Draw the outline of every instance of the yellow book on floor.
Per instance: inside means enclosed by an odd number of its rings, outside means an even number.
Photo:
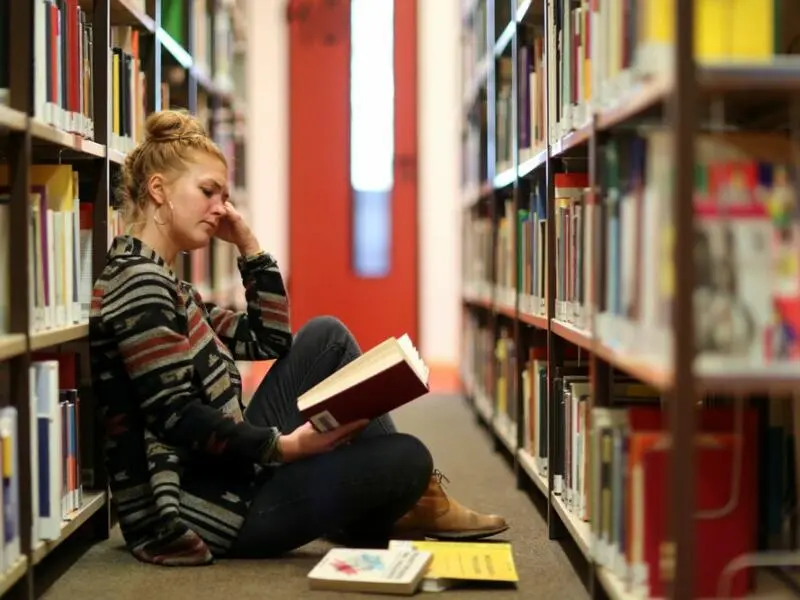
[[[519,580],[510,543],[420,541],[392,540],[389,545],[389,549],[412,549],[428,552],[433,556],[422,583],[422,591],[441,591],[460,582],[489,583],[503,583],[516,584]]]

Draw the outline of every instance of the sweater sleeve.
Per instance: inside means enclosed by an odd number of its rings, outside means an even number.
[[[259,427],[244,421],[236,421],[204,403],[196,388],[190,341],[179,321],[177,285],[155,265],[139,264],[127,268],[115,279],[114,284],[103,296],[103,320],[116,339],[120,354],[140,403],[146,426],[163,441],[169,444],[211,454],[229,454],[258,463],[270,462],[280,434],[276,428]]]
[[[212,304],[205,304],[211,324],[218,336],[229,349],[235,360],[268,360],[283,357],[289,350],[293,340],[290,324],[289,301],[281,273],[273,257],[268,254],[262,254],[246,259],[239,257],[238,264],[245,290],[247,309],[243,312],[231,311]]]

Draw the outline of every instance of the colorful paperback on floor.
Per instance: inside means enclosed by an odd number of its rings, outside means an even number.
[[[399,338],[391,337],[374,347],[343,367],[299,397],[298,406],[300,413],[320,431],[329,431],[347,423],[363,419],[374,419],[422,396],[429,392],[429,369],[408,336],[404,335]]]
[[[332,548],[308,574],[309,586],[311,590],[321,590],[409,595],[414,594],[418,589],[432,558],[431,552],[417,550],[413,548],[372,549]]]
[[[427,592],[439,592],[463,583],[482,583],[517,584],[519,579],[516,568],[511,544],[503,542],[461,542],[392,540],[389,545],[390,549],[398,550],[411,549],[432,553],[432,560],[427,569],[420,590]]]

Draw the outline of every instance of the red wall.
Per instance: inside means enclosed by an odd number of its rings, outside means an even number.
[[[418,337],[417,154],[417,87],[416,0],[395,0],[395,164],[392,200],[392,237],[391,270],[387,277],[376,279],[358,278],[351,265],[351,198],[349,162],[349,79],[350,57],[349,34],[349,0],[307,0],[292,3],[294,17],[290,23],[289,224],[290,291],[292,302],[293,327],[297,328],[317,314],[335,314],[348,325],[364,348],[368,348],[390,335],[409,334],[416,343]],[[303,18],[301,9],[304,4],[308,7]]]

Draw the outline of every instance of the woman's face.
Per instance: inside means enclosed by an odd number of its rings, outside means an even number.
[[[206,246],[214,235],[222,218],[227,214],[224,205],[228,198],[227,173],[226,165],[217,157],[207,153],[197,152],[187,164],[177,177],[164,187],[165,205],[159,211],[158,219],[162,222],[166,221],[169,235],[173,243],[182,250],[189,251]]]

